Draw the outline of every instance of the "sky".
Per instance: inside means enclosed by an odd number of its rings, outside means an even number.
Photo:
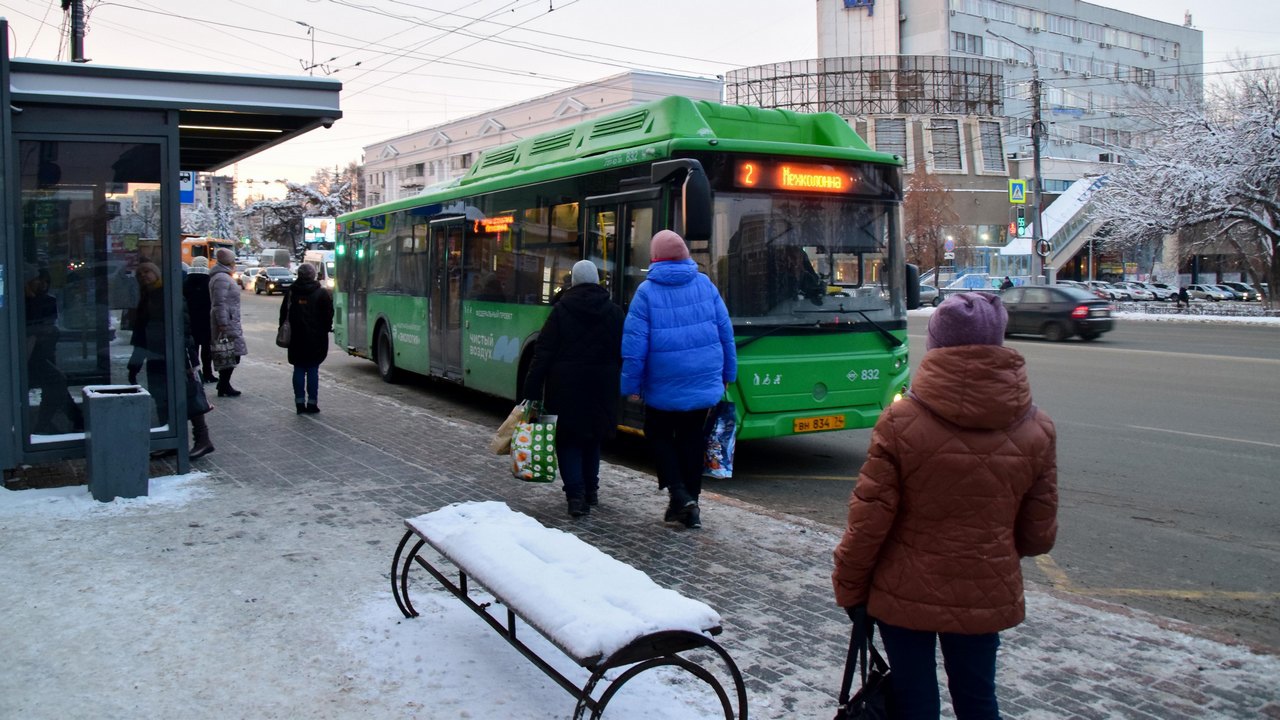
[[[816,56],[815,0],[648,0],[306,0],[84,0],[89,10],[84,54],[97,65],[254,74],[327,76],[344,82],[340,103],[345,116],[329,130],[320,129],[221,171],[238,178],[242,193],[280,194],[279,179],[307,182],[316,170],[360,161],[363,147],[385,139],[633,69],[712,77],[740,67]],[[1280,65],[1280,3],[1263,0],[1112,0],[1097,4],[1180,25],[1186,10],[1205,35],[1206,73],[1229,69],[1225,61],[1242,52]],[[60,0],[0,0],[0,14],[9,20],[12,55],[50,60],[67,57]]]

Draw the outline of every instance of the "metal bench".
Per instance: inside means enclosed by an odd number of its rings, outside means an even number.
[[[708,606],[657,585],[644,573],[609,556],[571,534],[545,526],[497,501],[452,504],[436,511],[405,520],[406,531],[393,556],[391,582],[394,599],[407,619],[419,616],[408,596],[410,571],[415,562],[578,701],[572,718],[600,718],[610,700],[629,679],[656,666],[679,666],[711,686],[720,700],[726,720],[747,720],[747,698],[741,674],[728,653],[710,638],[721,633],[720,616]],[[591,672],[581,689],[517,638],[517,619],[535,630],[577,664]],[[737,712],[718,676],[679,653],[702,648],[720,657],[733,679]],[[457,570],[456,583],[420,552],[427,545]],[[494,601],[472,599],[469,590],[479,584]],[[613,681],[602,684],[606,671],[627,666]],[[505,618],[487,609],[499,604],[506,608]]]

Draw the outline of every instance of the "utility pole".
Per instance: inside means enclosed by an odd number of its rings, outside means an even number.
[[[84,36],[85,32],[83,0],[62,0],[62,7],[65,12],[69,11],[71,16],[70,29],[70,46],[71,62],[86,63],[88,59],[84,58]]]
[[[1045,285],[1051,277],[1050,268],[1044,264],[1051,249],[1043,235],[1041,211],[1042,203],[1041,146],[1045,131],[1042,115],[1042,86],[1034,50],[1005,36],[986,30],[987,34],[1004,40],[1020,48],[1028,53],[1032,70],[1031,90],[1032,96],[1032,116],[1031,131],[1033,166],[1033,230],[1031,264],[1032,283]]]

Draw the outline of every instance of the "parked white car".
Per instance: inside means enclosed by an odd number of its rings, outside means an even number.
[[[1131,293],[1124,289],[1102,281],[1092,280],[1094,281],[1084,281],[1083,285],[1089,290],[1100,297],[1113,300],[1129,300],[1133,299]]]
[[[1145,282],[1136,282],[1132,284],[1138,285],[1148,290],[1154,295],[1154,299],[1158,301],[1175,301],[1178,293],[1177,289],[1161,283]]]
[[[1233,296],[1221,289],[1209,284],[1194,284],[1187,287],[1189,295],[1192,299],[1200,299],[1215,302],[1219,301],[1232,300]]]
[[[1129,292],[1133,299],[1139,301],[1150,301],[1155,300],[1155,295],[1150,290],[1139,283],[1130,281],[1113,283],[1114,286],[1121,288]]]

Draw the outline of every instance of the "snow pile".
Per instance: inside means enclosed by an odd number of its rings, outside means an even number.
[[[708,606],[657,585],[644,573],[609,556],[575,536],[541,524],[501,502],[471,502],[454,504],[405,521],[435,548],[470,574],[471,578],[502,599],[528,621],[578,658],[610,655],[641,635],[668,630],[684,630],[696,633],[720,625],[720,616]]]
[[[86,485],[16,491],[0,488],[0,516],[15,515],[63,518],[112,516],[146,509],[161,508],[178,508],[208,493],[201,482],[207,478],[207,473],[196,472],[185,475],[164,476],[149,479],[149,496],[133,498],[119,498],[107,503],[95,501]]]

